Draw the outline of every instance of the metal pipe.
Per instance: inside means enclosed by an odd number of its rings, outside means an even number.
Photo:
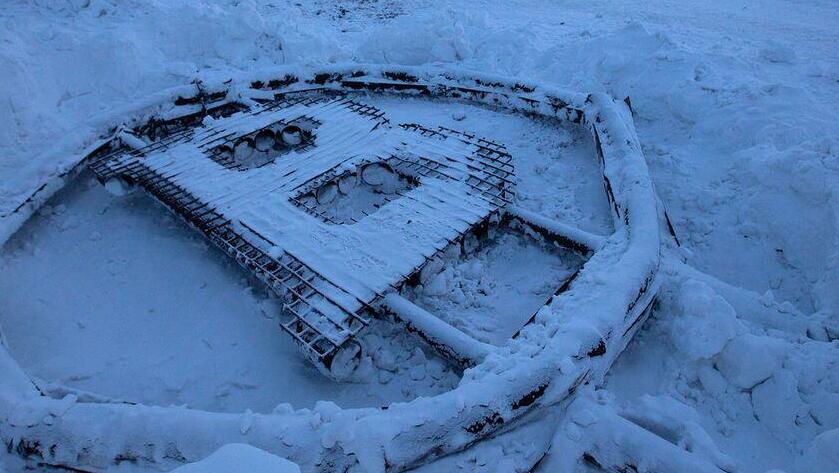
[[[555,220],[521,208],[514,205],[508,205],[505,210],[509,216],[527,225],[539,233],[546,237],[557,241],[561,244],[583,252],[591,252],[595,251],[606,241],[605,237],[599,236],[571,226],[567,225]]]
[[[382,308],[407,326],[408,331],[416,333],[442,355],[457,362],[463,366],[473,366],[479,363],[494,347],[471,337],[460,330],[452,326],[401,296],[395,293],[390,293],[382,299]]]

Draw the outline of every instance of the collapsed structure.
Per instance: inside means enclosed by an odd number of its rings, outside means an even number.
[[[512,159],[502,145],[464,133],[409,124],[392,125],[381,111],[341,95],[307,94],[281,99],[192,128],[135,149],[124,146],[92,159],[89,166],[107,186],[141,185],[275,291],[283,299],[283,329],[292,336],[307,357],[325,373],[340,380],[352,371],[362,348],[354,338],[371,317],[388,309],[446,356],[465,366],[474,366],[488,349],[440,320],[432,322],[421,309],[395,295],[409,282],[420,280],[429,264],[468,234],[475,234],[500,219],[500,211],[512,200]]]
[[[130,134],[120,130],[90,150],[85,161],[110,187],[139,184],[204,233],[283,297],[290,317],[283,325],[311,359],[331,376],[341,377],[358,353],[353,339],[372,312],[394,314],[442,353],[468,367],[459,386],[450,392],[378,409],[305,410],[245,416],[117,403],[89,396],[56,397],[36,387],[0,345],[0,373],[9,382],[0,394],[0,435],[9,448],[47,463],[81,469],[100,469],[123,461],[166,468],[203,457],[227,442],[246,442],[290,459],[311,471],[402,471],[468,447],[552,407],[567,405],[582,384],[597,384],[648,315],[658,288],[662,229],[666,219],[654,193],[627,104],[605,96],[569,93],[546,86],[450,70],[350,66],[314,71],[283,69],[237,82],[202,83],[169,92],[172,103],[139,112]],[[511,165],[503,146],[451,131],[391,125],[382,114],[347,95],[359,90],[447,98],[580,123],[591,132],[613,214],[615,233],[602,239],[511,205]],[[556,242],[593,255],[504,346],[487,348],[399,296],[400,286],[412,283],[438,254],[474,232],[513,220]],[[67,176],[45,184],[18,208],[29,212]],[[366,228],[378,236],[374,246],[361,237]],[[694,471],[712,471],[699,463]]]

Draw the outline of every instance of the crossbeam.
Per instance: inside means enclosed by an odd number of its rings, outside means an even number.
[[[408,331],[416,333],[432,347],[442,355],[465,367],[474,366],[484,359],[487,354],[494,349],[491,345],[478,341],[394,292],[384,297],[381,305],[384,310],[396,318],[407,327]]]
[[[544,237],[565,246],[584,253],[593,252],[602,246],[606,238],[577,228],[514,205],[508,205],[506,211],[508,216],[526,225]]]

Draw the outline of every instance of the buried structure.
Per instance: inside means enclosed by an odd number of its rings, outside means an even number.
[[[6,381],[0,393],[0,435],[9,449],[47,464],[96,471],[127,461],[138,466],[165,469],[202,458],[226,443],[245,442],[297,462],[307,471],[400,471],[414,468],[516,427],[554,407],[568,405],[582,385],[597,384],[648,315],[658,288],[664,213],[657,200],[635,132],[628,104],[602,95],[568,93],[548,87],[448,70],[349,66],[315,71],[283,69],[238,82],[202,83],[169,92],[166,100],[137,112],[130,123],[96,145],[82,160],[111,191],[140,186],[231,256],[283,300],[282,329],[296,341],[304,355],[326,375],[340,381],[352,372],[364,348],[357,337],[375,316],[399,323],[466,371],[454,391],[382,408],[309,410],[239,415],[111,402],[89,395],[56,396],[39,389],[0,346],[0,374]],[[380,111],[363,103],[365,93],[402,94],[463,101],[583,124],[592,134],[616,231],[606,238],[592,235],[515,206],[515,171],[504,145],[460,131],[392,122]],[[588,256],[587,262],[566,281],[557,281],[555,294],[502,346],[488,345],[448,324],[409,300],[411,289],[431,277],[452,254],[470,253],[488,234],[516,230]],[[45,184],[2,222],[5,228],[18,224],[73,171]],[[596,450],[585,452],[596,463]]]
[[[512,199],[512,159],[502,146],[449,130],[431,130],[415,125],[392,126],[381,111],[345,97],[308,96],[284,98],[253,110],[218,120],[213,126],[187,131],[175,139],[129,151],[119,150],[91,160],[90,167],[108,188],[141,185],[265,283],[283,300],[283,329],[292,336],[306,356],[328,376],[341,380],[353,370],[362,348],[354,336],[385,310],[394,314],[441,353],[461,365],[475,366],[489,349],[429,315],[397,294],[401,288],[430,274],[443,253],[460,248],[466,236],[474,237],[500,221],[500,212]]]

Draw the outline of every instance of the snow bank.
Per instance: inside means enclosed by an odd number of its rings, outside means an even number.
[[[684,419],[694,418],[720,450],[736,458],[742,471],[763,471],[773,468],[802,472],[814,471],[809,465],[830,464],[830,457],[823,448],[825,440],[819,437],[839,426],[839,384],[835,372],[839,359],[836,355],[836,341],[828,342],[811,337],[810,318],[769,297],[729,285],[678,262],[668,259],[665,286],[655,325],[639,336],[638,343],[620,362],[607,385],[613,392],[646,390],[657,393],[655,402],[644,396],[623,398],[624,410],[632,413],[655,412],[655,405],[663,406],[677,401],[690,407],[698,416],[679,414]],[[664,358],[658,364],[653,358],[675,350],[681,355],[676,359]]]

